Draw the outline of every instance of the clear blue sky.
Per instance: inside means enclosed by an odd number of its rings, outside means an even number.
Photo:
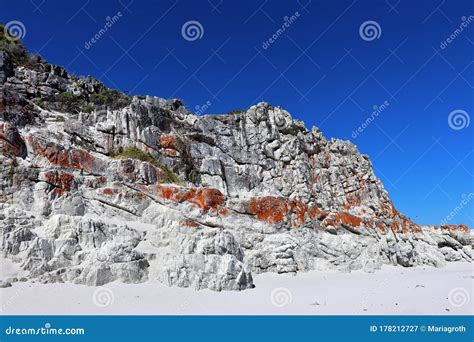
[[[323,1],[309,0],[292,1],[166,0],[161,1],[117,0],[90,1],[0,0],[0,21],[20,20],[26,28],[25,45],[32,51],[38,51],[51,63],[58,64],[79,75],[92,75],[111,87],[132,93],[182,98],[191,110],[208,103],[207,113],[222,113],[234,109],[246,108],[260,100],[281,106],[306,123],[307,127],[318,126],[326,136],[351,140],[372,159],[376,174],[380,177],[399,210],[419,223],[438,224],[455,209],[457,213],[449,222],[474,225],[474,202],[468,194],[474,192],[473,123],[457,122],[459,130],[448,125],[448,114],[458,109],[454,116],[473,119],[474,26],[472,1],[348,0]],[[182,38],[182,25],[191,20],[198,21],[204,30],[197,40],[191,41]],[[365,21],[375,21],[379,27],[377,37],[365,36],[363,40],[358,29]],[[358,136],[352,133],[371,116],[374,105],[381,106],[386,100],[388,105]],[[113,25],[88,49],[84,46],[106,25],[106,17],[118,16]],[[283,32],[277,33],[286,18],[292,23]],[[277,39],[264,50],[263,44],[275,34]],[[449,43],[442,44],[451,34],[455,38]],[[462,32],[457,32],[464,19],[466,24]]]

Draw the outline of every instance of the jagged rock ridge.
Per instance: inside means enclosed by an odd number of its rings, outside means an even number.
[[[139,282],[152,278],[169,285],[220,290],[240,290],[253,287],[252,273],[268,272],[293,273],[315,269],[364,270],[371,273],[385,264],[406,266],[429,265],[440,267],[447,261],[472,260],[472,247],[467,226],[419,226],[398,212],[373,171],[368,157],[359,153],[354,145],[347,141],[327,140],[317,128],[308,131],[302,122],[295,120],[283,109],[262,102],[242,112],[224,115],[197,116],[186,109],[180,100],[125,95],[111,90],[92,78],[78,78],[36,56],[18,63],[9,51],[0,51],[0,159],[1,183],[0,204],[1,250],[4,256],[21,265],[31,279],[46,282],[69,282],[99,286],[111,281]]]

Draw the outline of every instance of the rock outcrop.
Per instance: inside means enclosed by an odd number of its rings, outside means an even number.
[[[31,58],[27,64],[14,63],[8,53],[0,51],[0,252],[28,271],[30,279],[45,282],[69,282],[91,285],[100,285],[116,280],[133,283],[153,279],[169,285],[219,290],[241,290],[253,287],[252,273],[268,272],[293,273],[316,269],[363,270],[373,272],[384,264],[408,266],[427,265],[439,267],[450,261],[472,260],[472,247],[467,226],[419,226],[397,211],[380,181],[374,174],[369,158],[348,141],[327,140],[317,128],[310,130],[283,109],[261,102],[245,111],[222,115],[197,116],[186,109],[180,100],[125,95],[111,90],[92,78],[78,78],[67,73],[63,68],[50,65],[40,58]]]

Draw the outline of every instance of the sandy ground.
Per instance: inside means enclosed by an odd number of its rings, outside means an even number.
[[[118,315],[131,314],[152,315],[169,314],[228,315],[232,314],[309,315],[355,314],[380,315],[432,315],[445,314],[449,315],[474,314],[473,296],[474,280],[472,263],[449,263],[445,268],[438,269],[429,267],[407,268],[387,266],[372,274],[360,272],[345,273],[313,271],[296,275],[261,274],[254,277],[256,288],[239,292],[220,292],[168,287],[152,281],[140,284],[111,283],[101,287],[92,287],[68,284],[43,284],[27,282],[15,282],[12,287],[0,289],[1,314],[24,315],[99,314]],[[2,277],[15,275],[17,271],[16,266],[4,259],[0,261]]]

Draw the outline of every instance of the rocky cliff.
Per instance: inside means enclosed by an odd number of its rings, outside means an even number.
[[[252,273],[268,272],[293,273],[316,269],[363,270],[373,272],[385,263],[407,267],[420,265],[443,266],[446,261],[472,260],[472,249],[467,226],[419,226],[397,211],[372,168],[369,158],[348,141],[327,140],[317,128],[307,130],[302,122],[293,119],[287,111],[261,102],[244,111],[221,115],[197,116],[186,109],[180,100],[126,95],[109,89],[92,78],[75,77],[62,68],[25,53],[20,46],[3,45],[0,55],[0,250],[4,256],[19,264],[28,274],[29,279],[45,282],[69,282],[99,286],[111,281],[142,282],[152,278],[169,285],[217,290],[240,290],[253,287]]]

